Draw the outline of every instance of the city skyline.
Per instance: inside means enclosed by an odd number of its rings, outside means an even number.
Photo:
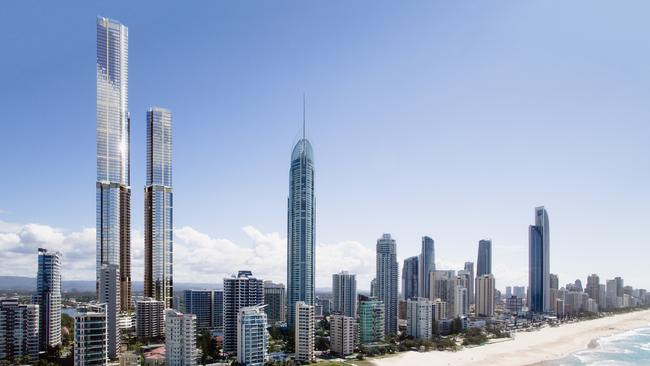
[[[260,278],[285,282],[282,270],[278,273],[264,261],[270,253],[272,259],[286,258],[286,241],[282,224],[277,224],[286,219],[283,212],[287,209],[277,204],[277,195],[286,196],[286,162],[290,141],[298,133],[300,107],[297,106],[302,90],[308,91],[309,125],[308,138],[315,138],[318,152],[318,234],[325,239],[316,243],[316,287],[327,287],[331,274],[345,269],[359,276],[359,288],[366,290],[374,268],[373,240],[383,232],[392,232],[397,241],[397,257],[400,264],[404,258],[419,254],[420,236],[431,235],[436,244],[437,257],[442,260],[436,267],[441,269],[462,269],[465,261],[474,259],[476,241],[484,236],[494,238],[494,272],[499,289],[507,285],[525,285],[527,282],[527,230],[530,208],[543,204],[553,212],[554,230],[553,251],[551,251],[552,272],[559,274],[561,283],[573,282],[576,277],[584,281],[589,274],[598,273],[604,280],[620,275],[636,286],[649,287],[636,264],[618,268],[603,264],[606,260],[596,255],[587,264],[566,262],[561,249],[585,251],[593,249],[593,235],[598,234],[602,237],[596,238],[596,244],[620,237],[627,241],[616,245],[626,247],[632,251],[646,240],[637,229],[647,216],[639,207],[646,205],[647,194],[639,200],[630,199],[636,194],[646,194],[648,178],[644,172],[639,182],[628,179],[636,176],[625,169],[626,165],[647,166],[647,149],[631,136],[626,142],[632,142],[622,153],[611,152],[616,156],[605,160],[605,167],[612,167],[623,162],[623,171],[616,170],[627,178],[605,179],[595,184],[591,180],[600,176],[597,172],[604,157],[590,145],[607,140],[604,135],[612,130],[606,126],[593,125],[590,132],[579,129],[580,123],[563,127],[559,122],[548,122],[553,132],[542,135],[556,145],[560,151],[578,153],[570,149],[572,136],[580,143],[577,130],[595,135],[587,135],[595,139],[581,147],[586,148],[585,158],[568,157],[573,163],[584,163],[576,174],[565,170],[572,166],[559,163],[557,155],[544,167],[555,171],[547,190],[516,190],[515,196],[528,196],[508,201],[495,218],[485,218],[486,223],[481,223],[472,209],[467,207],[470,201],[460,197],[460,193],[450,189],[450,186],[435,184],[424,190],[419,185],[414,188],[425,195],[421,199],[430,203],[451,192],[451,199],[435,208],[450,217],[442,218],[440,214],[417,210],[402,219],[391,213],[379,219],[371,212],[377,208],[369,196],[382,197],[376,201],[389,201],[405,212],[417,202],[408,200],[403,204],[398,203],[404,197],[397,189],[414,181],[409,167],[404,169],[397,167],[417,150],[406,148],[404,153],[386,159],[382,154],[365,155],[370,167],[360,167],[359,173],[354,173],[335,151],[338,141],[332,135],[339,125],[327,126],[327,117],[333,115],[329,109],[346,107],[346,103],[332,103],[335,100],[322,90],[295,82],[295,90],[286,91],[278,98],[265,98],[261,106],[274,100],[283,105],[284,117],[294,116],[272,124],[283,132],[261,141],[256,135],[253,140],[258,147],[272,152],[258,161],[245,154],[214,154],[209,157],[215,161],[209,167],[219,166],[224,160],[233,159],[240,164],[252,163],[252,167],[271,177],[269,181],[259,180],[261,183],[245,183],[248,172],[241,173],[234,170],[220,170],[223,175],[215,187],[221,192],[217,196],[210,196],[204,209],[191,191],[199,187],[190,182],[200,176],[187,173],[193,171],[190,159],[197,157],[197,148],[190,143],[188,131],[200,126],[187,112],[192,103],[181,105],[178,127],[181,137],[176,152],[182,157],[175,162],[183,174],[178,174],[183,202],[175,234],[181,245],[177,246],[181,255],[178,275],[182,282],[195,277],[217,283],[225,275],[220,272],[192,272],[189,267],[200,266],[203,262],[197,261],[215,245],[225,246],[226,250],[218,264],[232,262],[226,270],[232,273],[244,267],[260,274]],[[1,197],[0,234],[2,234],[2,245],[10,249],[7,253],[16,256],[2,274],[34,275],[33,251],[29,251],[36,246],[62,251],[67,268],[62,269],[63,279],[89,279],[88,257],[86,245],[94,239],[92,209],[88,210],[88,187],[84,187],[91,180],[85,178],[69,184],[78,194],[60,194],[70,201],[70,215],[53,215],[48,206],[60,206],[58,197],[48,197],[42,210],[30,210],[31,200],[25,202],[24,208],[16,198],[27,197],[27,191],[34,183],[27,183],[25,177],[18,177],[15,183],[2,182],[0,188],[7,193]],[[134,149],[132,172],[133,203],[131,206],[134,230],[131,234],[134,267],[132,278],[142,279],[143,228],[141,211],[143,181],[142,172],[144,131],[142,97],[137,108],[130,108],[133,135],[130,143]],[[494,186],[508,177],[496,177],[496,182],[486,182],[486,187],[466,185],[465,176],[446,163],[438,178],[458,183],[467,191],[480,211],[494,204],[495,198],[477,199],[475,196],[494,192],[497,201],[509,195]],[[261,212],[241,211],[230,199],[217,199],[220,195],[240,196],[234,185],[238,182],[251,193],[244,206],[260,202]],[[376,186],[360,186],[373,176],[373,168],[380,171],[393,169],[397,175],[395,182]],[[84,154],[89,154],[88,143],[93,140],[86,127],[81,138],[75,133],[62,139],[64,145],[79,145]],[[93,164],[87,164],[87,160],[72,158],[61,161],[64,167],[72,163],[81,172],[75,176],[92,176]],[[349,137],[372,139],[390,136],[391,129],[383,119],[379,131],[365,130],[367,137],[354,132]],[[139,30],[142,39],[147,33],[136,14],[123,17],[105,14]],[[412,117],[404,124],[413,136],[421,132],[426,135],[431,129],[421,124],[427,121]],[[357,231],[350,230],[351,213],[360,202],[367,221],[358,223]],[[61,127],[67,129],[86,124],[92,119],[85,107],[69,124]],[[451,138],[451,146],[480,138],[480,134],[470,135],[468,140],[459,136],[453,128],[445,132]],[[594,204],[585,200],[598,198],[607,202],[611,216],[596,212]],[[226,136],[241,143],[249,137],[242,135],[248,127],[231,128]],[[345,175],[345,181],[353,181],[352,196],[347,194],[339,197],[336,195],[347,186],[335,182]],[[608,222],[602,218],[612,219],[617,225],[592,232],[592,225]],[[28,160],[36,166],[27,175],[38,181],[41,173],[40,162]],[[447,155],[446,159],[452,161],[466,162],[465,158],[476,158],[474,154]],[[175,111],[179,103],[168,96],[160,98],[164,105]],[[87,83],[72,83],[73,87],[89,93],[92,89]],[[20,127],[2,126],[3,135],[20,132]],[[137,89],[141,95],[148,87],[131,83],[131,92]],[[578,198],[562,202],[568,192],[576,193]],[[633,123],[626,126],[636,132],[645,129]],[[136,80],[149,73],[140,66]],[[353,252],[342,259],[330,253]],[[141,54],[133,65],[142,65],[146,61]],[[613,140],[614,148],[622,149],[623,142]],[[624,220],[613,217],[615,212],[622,211]],[[51,173],[49,178],[58,178],[66,173]],[[502,164],[486,164],[492,168],[504,168]],[[454,208],[454,202],[465,208],[465,212]],[[196,216],[190,213],[194,205],[199,208]],[[357,101],[375,101],[376,95]],[[495,158],[508,159],[507,154],[496,154]],[[2,144],[19,149],[23,148],[14,143]],[[52,153],[58,160],[64,156],[55,151]],[[552,133],[568,133],[561,139]],[[580,186],[587,192],[572,192]],[[595,220],[590,226],[584,225],[588,219]],[[370,121],[358,121],[361,128]],[[4,156],[16,156],[2,149]],[[480,167],[473,174],[486,173]],[[597,160],[599,164],[589,163],[588,158]],[[12,159],[2,160],[13,167]],[[505,145],[517,150],[515,143]],[[30,191],[37,199],[41,193]],[[269,109],[279,117],[278,109]],[[87,33],[89,28],[87,20],[84,24]],[[458,225],[466,226],[462,233]],[[29,258],[23,265],[23,255]],[[405,224],[405,221],[415,221],[414,224]],[[397,136],[404,145],[400,132]],[[621,202],[610,202],[617,197]],[[273,161],[266,169],[263,165]],[[489,139],[496,137],[488,132]],[[626,157],[630,160],[623,161],[618,159]],[[204,159],[193,164],[205,163]],[[559,164],[557,171],[552,164]],[[625,193],[620,192],[625,184]],[[520,132],[516,126],[509,126]]]

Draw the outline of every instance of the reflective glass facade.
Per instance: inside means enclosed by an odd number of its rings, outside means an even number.
[[[550,239],[549,234],[549,222],[547,213],[543,206],[535,209],[535,225],[529,226],[529,307],[531,312],[536,313],[548,313],[550,310],[549,294],[550,290],[550,265],[549,261],[550,257],[549,243]]]
[[[294,147],[291,158],[288,205],[288,232],[287,239],[288,243],[287,260],[287,303],[288,325],[294,324],[295,312],[295,303],[302,300],[309,305],[314,305],[314,243],[315,239],[314,224],[314,163],[312,146],[307,139],[303,138]]]
[[[396,257],[396,241],[392,238],[390,234],[383,234],[382,238],[377,240],[376,251],[376,277],[377,283],[376,287],[377,297],[384,305],[385,335],[397,334],[398,328],[398,321],[397,317],[398,307],[398,265]]]
[[[424,236],[422,239],[422,245],[419,263],[419,273],[418,296],[425,298],[431,298],[430,294],[429,273],[435,270],[435,261],[434,240],[428,236]]]
[[[413,256],[405,259],[402,271],[402,293],[405,299],[412,299],[418,297],[418,293],[419,260],[419,256]]]
[[[147,148],[145,202],[145,296],[154,298],[165,303],[168,308],[172,308],[173,290],[173,203],[172,180],[172,149],[171,112],[162,108],[151,108],[147,113]]]
[[[97,283],[99,283],[102,265],[117,265],[120,281],[120,308],[127,311],[131,304],[130,235],[130,120],[128,109],[128,28],[118,22],[102,17],[97,17],[96,102],[96,145],[97,171],[96,194],[96,257]]]
[[[39,305],[40,339],[40,350],[47,351],[48,347],[53,347],[61,344],[61,253],[57,252],[49,252],[45,249],[39,248],[38,253],[37,288],[34,297],[34,303]]]
[[[479,242],[477,262],[477,277],[492,273],[491,267],[492,261],[492,244],[491,240],[480,240]]]

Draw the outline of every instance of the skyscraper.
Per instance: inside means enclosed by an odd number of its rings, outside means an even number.
[[[39,248],[38,253],[37,288],[34,297],[34,303],[39,305],[40,350],[47,351],[49,347],[53,347],[61,344],[61,253],[57,252],[49,252],[45,249]]]
[[[237,352],[237,317],[241,308],[264,304],[264,298],[263,281],[252,276],[251,271],[239,271],[237,277],[224,278],[224,295],[223,299],[224,313],[224,339],[223,350],[226,352]]]
[[[257,306],[245,307],[239,310],[237,321],[237,362],[242,365],[259,366],[265,365],[268,360],[268,355],[267,351],[269,344],[269,335],[267,329],[267,315],[263,309],[262,304]]]
[[[366,301],[361,301],[359,308],[359,339],[361,344],[365,344],[379,342],[383,342],[385,335],[384,330],[385,316],[384,305],[381,301],[373,300]]]
[[[356,332],[355,332],[357,325],[355,318],[342,315],[332,315],[330,318],[330,329],[331,351],[341,356],[346,356],[353,353],[355,345]]]
[[[356,283],[356,279],[355,275],[343,270],[342,272],[332,275],[333,293],[333,312],[335,312],[350,317],[356,317],[356,302],[357,298]]]
[[[383,302],[385,310],[385,335],[397,334],[398,320],[397,321],[398,301],[398,265],[396,257],[396,241],[392,238],[390,234],[383,234],[382,238],[377,240],[376,251],[376,275],[377,285],[376,290],[378,300]]]
[[[402,292],[404,299],[410,299],[418,297],[419,277],[419,256],[414,256],[408,258],[404,260],[402,271]]]
[[[39,350],[39,305],[35,304],[20,304],[18,298],[0,298],[0,360],[7,361],[15,361],[7,364],[26,364],[25,360],[34,361],[38,360]]]
[[[264,289],[264,302],[267,306],[263,309],[266,313],[270,324],[274,324],[277,322],[286,322],[286,292],[284,284],[276,284],[271,281],[264,281],[263,287]]]
[[[192,366],[196,365],[197,353],[198,352],[196,340],[196,316],[192,314],[184,314],[172,309],[165,309],[165,366]]]
[[[433,302],[427,298],[407,299],[407,329],[406,333],[407,335],[416,339],[423,339],[427,340],[431,338],[432,334],[433,316]]]
[[[120,328],[118,324],[119,319],[120,289],[119,266],[114,264],[104,264],[100,273],[99,292],[98,302],[105,305],[103,309],[107,327],[108,357],[115,358],[119,355],[121,342]]]
[[[314,153],[310,142],[305,138],[304,119],[304,109],[303,111],[303,137],[294,147],[291,157],[289,180],[288,214],[287,255],[287,279],[288,325],[293,325],[295,314],[295,302],[302,301],[310,305],[314,305],[314,248],[315,244],[314,207]]]
[[[550,288],[553,289],[559,290],[559,279],[557,274],[551,273],[550,272],[549,277]]]
[[[223,330],[223,302],[224,292],[221,290],[184,290],[184,309],[185,313],[190,313],[196,315],[196,327],[199,332],[206,330]]]
[[[427,236],[422,237],[421,249],[421,253],[419,257],[418,295],[419,297],[430,298],[430,289],[429,280],[430,278],[429,273],[435,270],[435,261],[434,240]]]
[[[548,214],[543,206],[535,208],[535,225],[530,225],[529,230],[529,308],[532,313],[548,313],[550,310],[550,299],[549,295],[550,283],[550,267],[549,263],[550,255],[549,242],[550,244],[549,223]]]
[[[172,162],[172,144],[171,111],[161,108],[155,107],[147,110],[147,137],[146,170],[145,205],[145,257],[144,288],[145,296],[164,302],[167,308],[172,308],[173,290],[173,221]]]
[[[477,266],[477,272],[476,276],[479,277],[488,274],[492,273],[492,241],[488,239],[484,239],[479,241],[478,251]]]
[[[129,309],[131,304],[130,213],[130,115],[128,111],[128,28],[119,22],[98,16],[97,21],[96,98],[96,147],[97,169],[96,194],[96,275],[98,290],[103,265],[115,265],[120,284],[115,288],[121,292],[117,296],[119,309],[125,311]],[[109,316],[116,309],[107,309]]]
[[[495,280],[492,274],[487,274],[476,278],[476,298],[475,302],[476,306],[476,315],[480,317],[493,317],[495,305],[494,299],[495,285]]]
[[[108,327],[106,315],[106,304],[96,306],[89,306],[77,309],[74,318],[74,366],[99,365],[107,365],[109,360],[108,349]]]
[[[600,305],[599,300],[600,296],[599,291],[600,293],[600,284],[599,277],[597,274],[593,274],[588,277],[587,282],[586,288],[585,290],[591,299],[593,299],[597,301],[599,308],[601,305],[604,309],[605,305],[605,304]]]
[[[465,262],[464,265],[464,269],[468,274],[469,277],[468,282],[468,296],[470,304],[474,304],[475,299],[474,292],[475,279],[474,264],[473,262]]]
[[[297,361],[309,363],[314,360],[315,335],[314,310],[314,306],[301,301],[295,304],[295,313],[295,357]]]

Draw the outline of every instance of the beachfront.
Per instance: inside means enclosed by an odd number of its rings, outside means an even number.
[[[515,333],[514,339],[495,343],[489,343],[479,347],[467,348],[457,352],[443,351],[419,352],[408,352],[399,354],[393,357],[372,360],[373,364],[379,366],[447,365],[458,366],[482,365],[524,366],[565,357],[574,352],[587,348],[593,339],[618,333],[650,324],[650,310],[644,310],[593,320],[567,324],[557,327],[547,327],[537,331]]]

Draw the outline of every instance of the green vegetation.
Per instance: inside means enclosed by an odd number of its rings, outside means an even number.
[[[483,333],[481,329],[477,328],[470,328],[464,333],[463,342],[463,346],[470,345],[479,345],[487,342],[487,336]]]
[[[209,331],[205,330],[197,337],[197,344],[201,351],[201,364],[206,364],[217,359],[220,353],[218,348],[216,342],[212,336]]]

